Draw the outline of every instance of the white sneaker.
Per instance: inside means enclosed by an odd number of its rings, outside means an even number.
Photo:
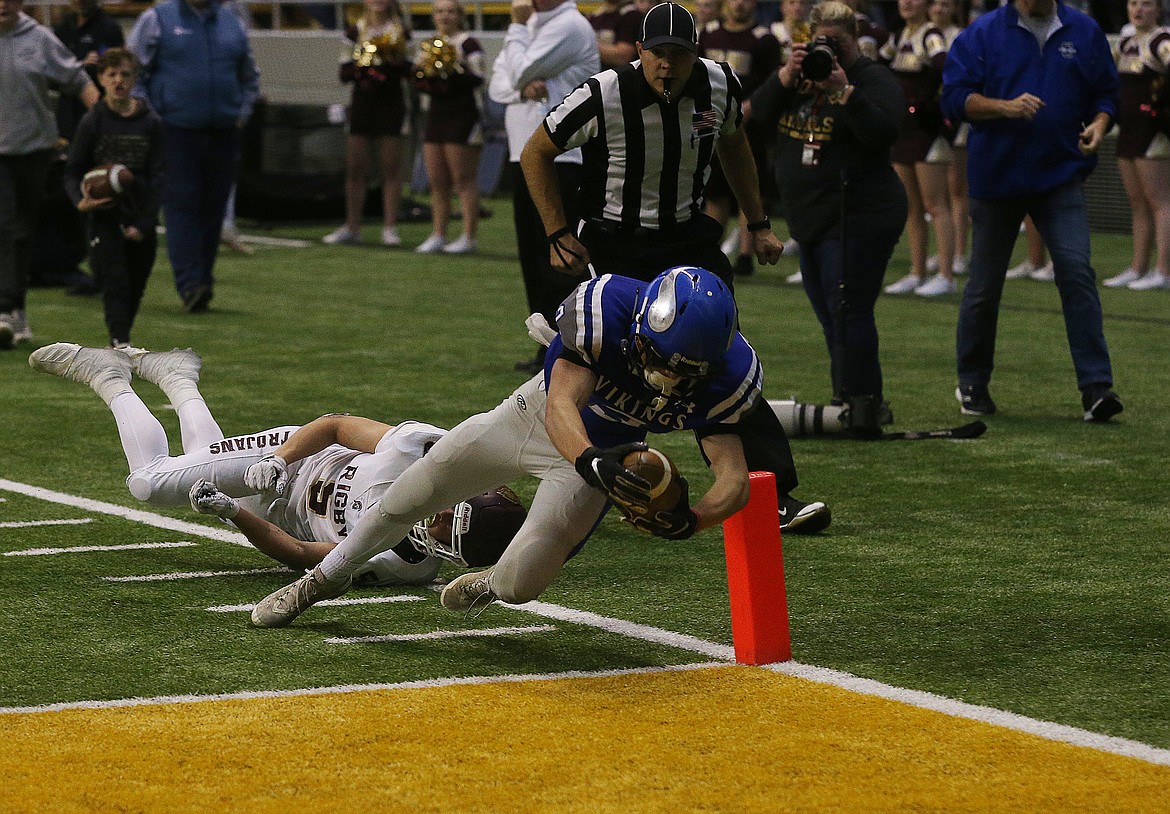
[[[88,385],[108,404],[116,396],[131,389],[130,384],[132,369],[130,360],[121,352],[106,348],[85,348],[75,343],[62,342],[39,348],[29,356],[29,365],[37,370]]]
[[[721,251],[730,258],[738,251],[739,245],[740,233],[738,227],[735,227],[722,242],[720,246]]]
[[[465,233],[458,238],[442,248],[442,252],[448,254],[471,254],[476,252],[477,248],[477,242],[473,239],[469,238]]]
[[[800,253],[800,247],[798,241],[792,238],[790,238],[784,242],[782,256],[793,259],[799,257]]]
[[[940,265],[939,255],[933,254],[927,258],[925,265],[927,273],[934,274],[938,272]]]
[[[1121,273],[1103,281],[1102,286],[1112,288],[1123,288],[1128,286],[1143,276],[1131,266]]]
[[[883,291],[887,294],[897,295],[908,294],[913,292],[924,283],[920,278],[912,274],[906,276],[894,283],[885,287]]]
[[[390,247],[399,247],[402,243],[401,237],[395,227],[389,226],[384,226],[381,232],[381,239],[383,246]]]
[[[15,312],[0,312],[0,349],[11,349],[15,343],[16,323]]]
[[[1160,271],[1152,271],[1127,285],[1128,290],[1140,291],[1170,288],[1170,279],[1167,275]]]
[[[436,234],[432,234],[421,244],[415,249],[416,253],[436,253],[441,252],[446,244],[446,240],[443,236]]]
[[[199,397],[198,385],[201,367],[201,357],[191,349],[176,349],[164,352],[151,352],[141,348],[129,347],[118,351],[129,360],[133,370],[139,377],[160,387],[170,400],[173,406],[177,407],[186,400]]]
[[[1031,280],[1043,282],[1050,282],[1054,280],[1054,269],[1051,261],[1045,265],[1037,269],[1028,275]]]
[[[340,582],[327,582],[318,565],[296,581],[274,592],[255,605],[251,613],[251,622],[253,626],[261,628],[271,628],[287,626],[298,616],[317,602],[338,597],[346,592],[351,584],[351,579],[347,578]]]
[[[922,297],[935,297],[955,293],[956,289],[956,283],[952,280],[946,278],[940,274],[936,274],[921,285],[914,289],[915,295]]]
[[[968,258],[963,255],[955,255],[952,266],[953,274],[958,275],[965,275],[968,270]]]
[[[490,588],[490,579],[493,568],[482,571],[465,573],[456,578],[446,585],[440,594],[440,600],[443,607],[453,611],[469,611],[482,602],[484,608],[497,598]]]
[[[1027,260],[1009,269],[1005,274],[1006,279],[1020,279],[1029,276],[1038,269],[1031,261]]]
[[[322,242],[331,245],[356,245],[362,242],[361,235],[350,230],[347,226],[343,225],[322,238]]]
[[[796,285],[802,285],[803,281],[803,276],[801,270],[789,275],[785,279],[785,283]]]

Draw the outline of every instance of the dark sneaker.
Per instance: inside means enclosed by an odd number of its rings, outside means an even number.
[[[986,385],[961,385],[956,388],[955,395],[961,406],[961,413],[969,415],[990,415],[996,413],[996,406],[990,395]]]
[[[755,269],[753,259],[751,255],[745,254],[741,254],[737,259],[734,266],[734,275],[737,277],[748,277],[755,273]]]
[[[1117,394],[1104,386],[1086,388],[1082,393],[1082,405],[1084,409],[1083,418],[1085,422],[1098,423],[1106,422],[1114,416],[1122,412],[1124,408]]]
[[[209,286],[200,284],[189,290],[181,295],[182,304],[183,310],[189,313],[202,313],[207,311],[210,302],[213,297],[213,289]]]
[[[779,499],[779,511],[780,527],[782,532],[794,534],[814,534],[827,528],[831,522],[831,511],[827,505],[819,501],[807,503],[801,501],[788,495],[782,495]]]

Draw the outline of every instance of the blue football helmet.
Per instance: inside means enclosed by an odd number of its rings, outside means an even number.
[[[628,348],[631,364],[654,390],[667,397],[685,381],[706,377],[722,364],[736,332],[737,312],[733,296],[726,284],[710,271],[695,266],[676,266],[665,271],[652,280],[637,303]]]

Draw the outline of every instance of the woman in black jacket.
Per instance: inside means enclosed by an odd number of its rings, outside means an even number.
[[[907,195],[890,164],[890,148],[897,138],[904,104],[901,88],[889,69],[859,54],[855,13],[844,3],[826,0],[813,11],[813,42],[794,45],[792,57],[751,97],[751,117],[777,132],[775,172],[791,233],[799,244],[804,289],[823,328],[830,355],[834,403],[849,405],[849,423],[859,437],[879,434],[883,397],[874,307],[889,260],[907,218]]]

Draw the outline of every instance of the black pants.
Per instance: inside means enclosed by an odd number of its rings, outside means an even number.
[[[543,223],[533,202],[523,173],[515,162],[512,166],[513,172],[514,221],[519,256],[529,313],[541,313],[552,325],[558,307],[585,277],[581,276],[574,277],[553,270],[549,261],[549,247]],[[581,165],[556,162],[555,168],[568,224],[576,224],[579,219],[579,191],[581,176]]]
[[[89,235],[90,239],[89,263],[96,281],[102,292],[105,320],[111,341],[129,343],[131,330],[155,262],[157,247],[157,237],[153,229],[148,230],[141,242],[124,238],[118,219],[95,216],[90,219]]]
[[[579,239],[589,252],[594,270],[599,274],[611,273],[642,280],[649,281],[668,268],[679,265],[696,265],[715,273],[731,287],[732,266],[719,247],[723,231],[716,221],[704,215],[697,215],[687,226],[668,234],[625,233],[605,229],[593,222],[587,222]],[[798,479],[789,443],[777,416],[762,397],[754,410],[737,424],[749,470],[775,473],[778,496],[784,496],[797,487]]]
[[[40,151],[26,155],[10,156],[0,155],[0,314],[25,308],[31,265],[31,239],[38,211],[46,189],[46,181],[51,167],[52,151]]]

